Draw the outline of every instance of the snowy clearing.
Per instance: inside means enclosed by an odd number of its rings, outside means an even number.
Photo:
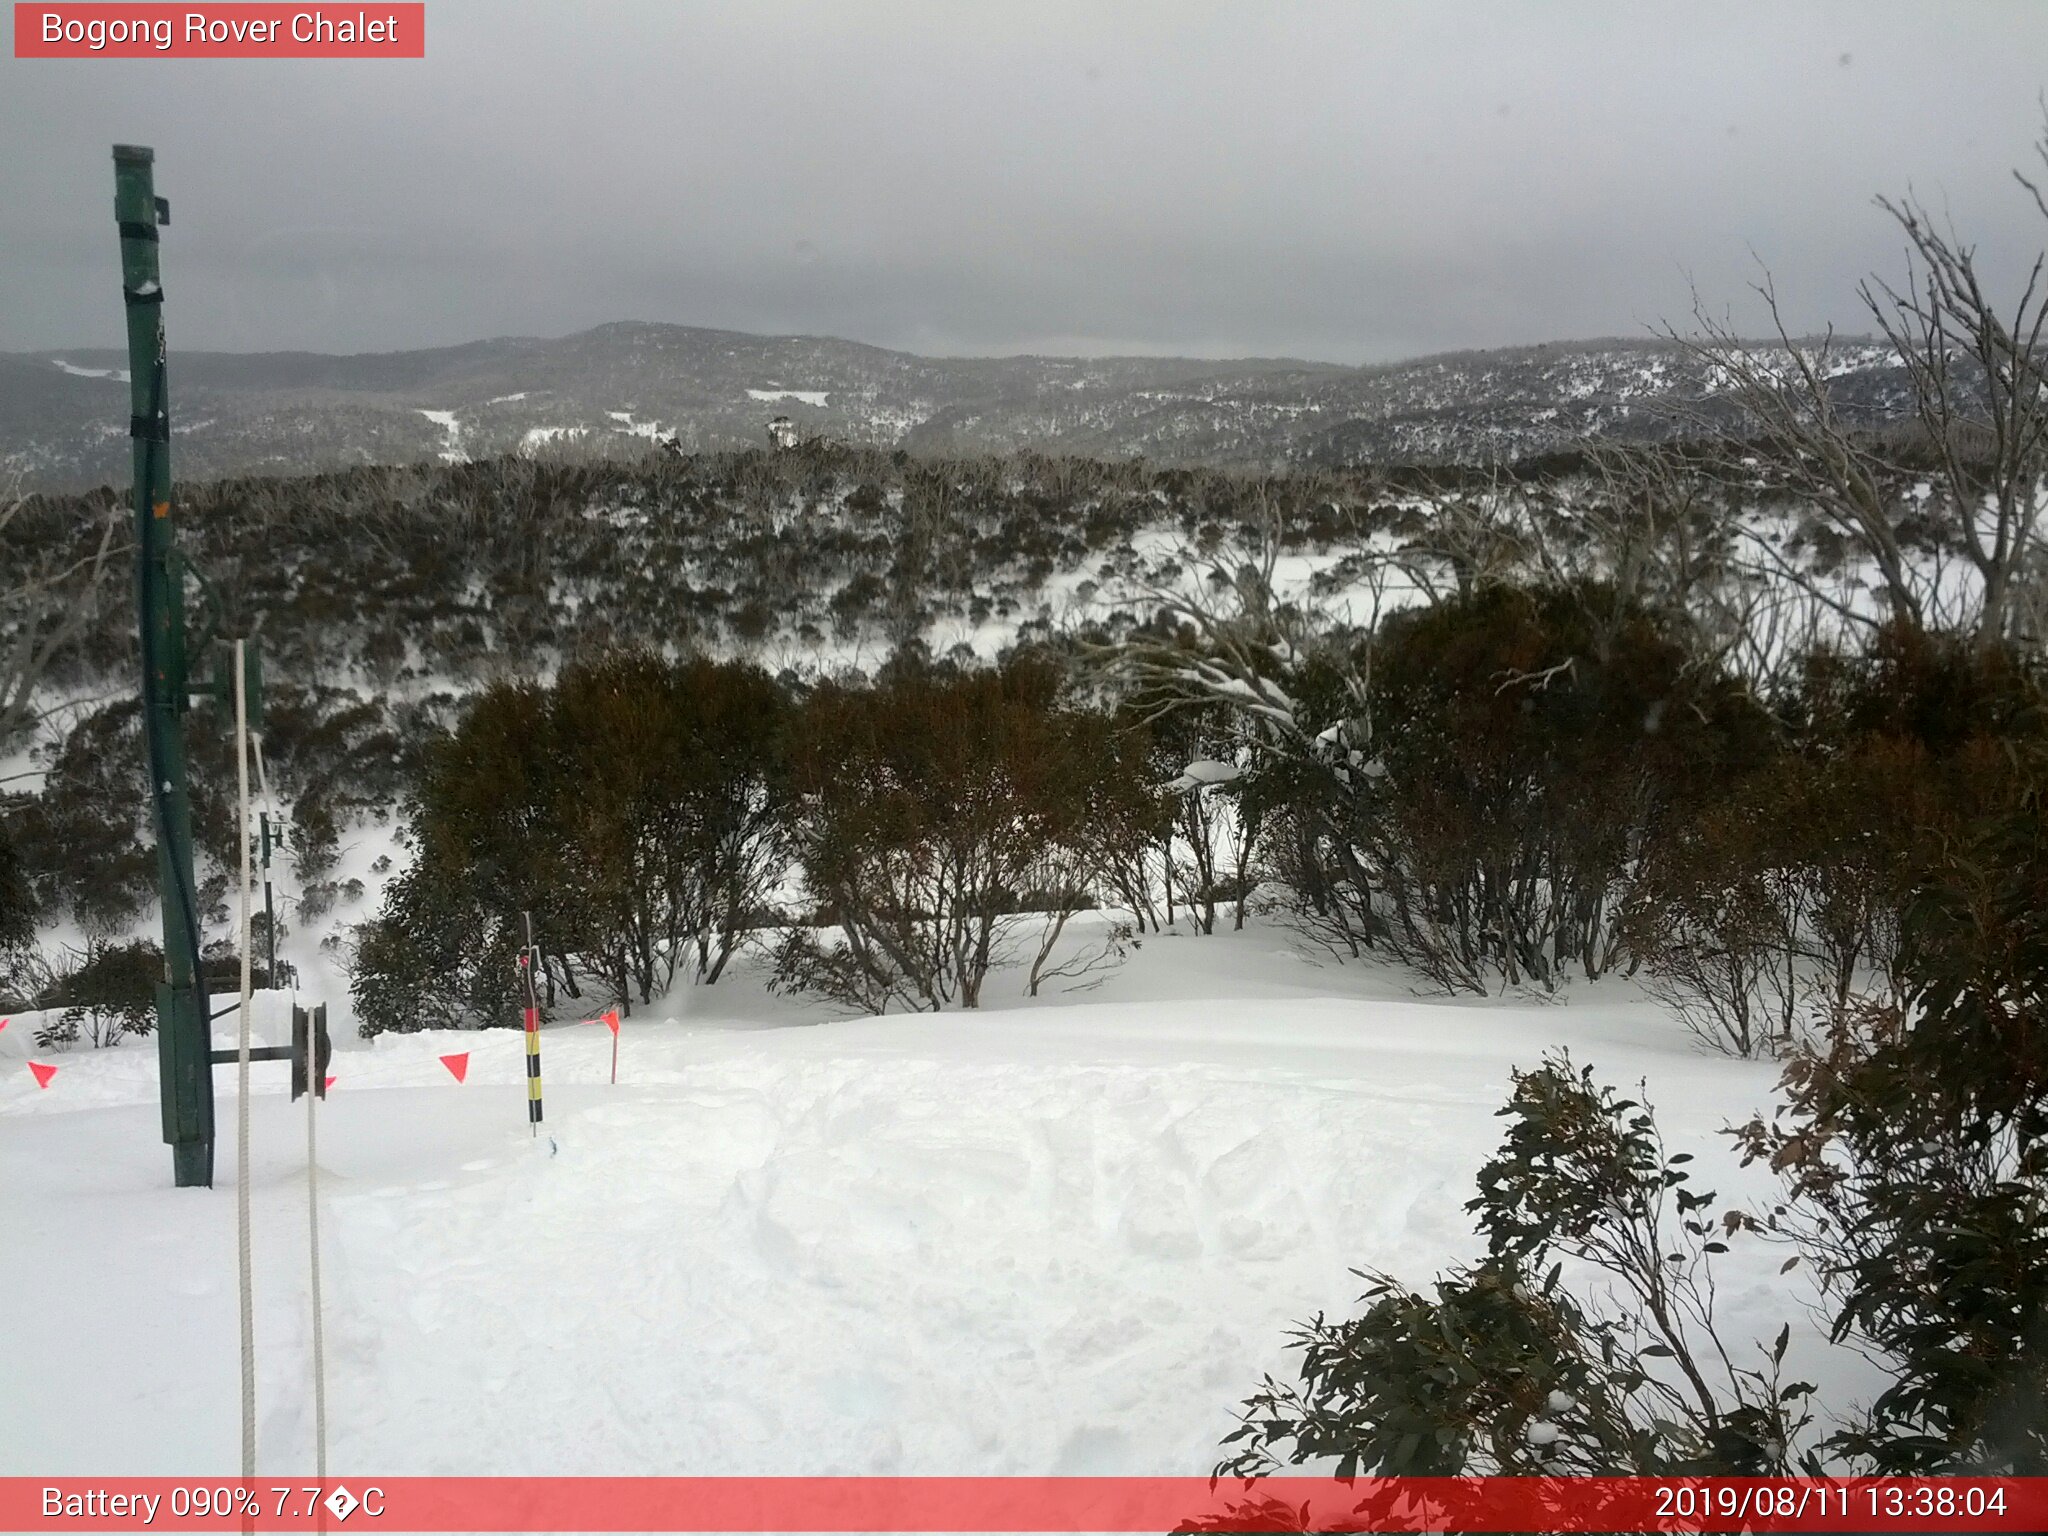
[[[51,359],[53,366],[70,375],[78,377],[108,379],[126,383],[131,381],[130,371],[123,369],[98,369],[78,366],[60,359]]]
[[[653,440],[660,436],[662,429],[659,422],[651,420],[644,421],[636,419],[630,411],[613,410],[606,413],[612,420],[620,424],[615,430]]]
[[[1318,1309],[1350,1315],[1360,1267],[1387,1268],[1414,1285],[1476,1250],[1465,1205],[1478,1164],[1497,1146],[1510,1069],[1563,1042],[1617,1084],[1647,1077],[1670,1141],[1716,1169],[1728,1163],[1718,1127],[1769,1101],[1772,1067],[1710,1058],[1626,983],[1601,983],[1564,1004],[1417,1000],[1397,973],[1310,963],[1278,929],[1155,937],[1098,991],[976,1013],[823,1022],[739,975],[626,1021],[615,1089],[605,1029],[564,1023],[544,1034],[547,1140],[530,1140],[516,1031],[337,1040],[334,1093],[319,1113],[332,1465],[395,1474],[872,1473],[1203,1473],[1260,1371],[1292,1369],[1283,1330]],[[31,1390],[0,1394],[0,1473],[226,1474],[237,1458],[233,1069],[222,1069],[217,1188],[174,1191],[158,1124],[154,1046],[65,1054],[47,1091],[24,1068],[26,1019],[0,1039],[0,1289],[0,1356]],[[311,1465],[303,1107],[287,1101],[281,1065],[256,1065],[253,1121],[260,1472],[298,1472]],[[1841,1363],[1818,1354],[1777,1249],[1737,1241],[1721,1285],[1734,1340],[1767,1337],[1790,1317],[1800,1374],[1840,1382]],[[460,1086],[436,1058],[472,1053]]]
[[[467,463],[468,456],[462,445],[462,432],[456,413],[451,411],[422,409],[417,412],[444,430],[446,436],[444,445],[439,456],[444,463]]]
[[[814,407],[823,408],[827,405],[829,391],[820,391],[776,388],[772,389],[761,389],[749,388],[746,392],[750,398],[758,401],[771,402],[786,399],[792,399]]]
[[[572,440],[587,436],[589,429],[581,426],[545,426],[526,429],[519,447],[522,452],[530,452],[556,439]]]

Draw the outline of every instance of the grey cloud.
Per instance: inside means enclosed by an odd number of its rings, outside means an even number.
[[[425,61],[0,61],[0,348],[112,345],[119,338],[108,146],[152,142],[177,218],[164,254],[176,346],[372,350],[571,330],[620,317],[823,334],[941,353],[1053,350],[1295,355],[1351,362],[1574,336],[1633,334],[1689,308],[1688,282],[1739,314],[1754,255],[1769,263],[1796,322],[1860,328],[1853,287],[1868,270],[1897,270],[1900,243],[1870,199],[1911,185],[1946,207],[2005,277],[2043,247],[2044,226],[2009,178],[2039,132],[2048,65],[2048,8],[2023,0],[1970,4],[1244,3],[1240,4],[574,3],[430,0]]]

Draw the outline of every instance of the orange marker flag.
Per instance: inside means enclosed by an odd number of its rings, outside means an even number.
[[[40,1088],[47,1089],[51,1081],[60,1069],[55,1065],[29,1062],[29,1069],[36,1079]]]
[[[618,1061],[618,1041],[620,1025],[618,1010],[614,1008],[607,1011],[602,1017],[611,1032],[613,1039],[611,1070],[611,1083],[616,1086]]]
[[[440,1056],[440,1060],[458,1083],[465,1082],[470,1053],[464,1052]]]

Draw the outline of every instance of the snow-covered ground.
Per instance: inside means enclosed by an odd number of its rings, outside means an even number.
[[[662,431],[661,424],[654,420],[641,421],[635,418],[631,411],[613,410],[606,413],[611,420],[619,424],[614,430],[653,440],[659,437]]]
[[[580,426],[541,426],[527,429],[522,438],[520,446],[522,452],[530,452],[558,438],[571,440],[587,436],[590,429]]]
[[[810,390],[782,388],[759,389],[749,388],[745,393],[755,401],[772,402],[784,399],[793,399],[805,404],[821,408],[827,406],[829,392]]]
[[[1398,972],[1313,963],[1273,925],[1237,933],[1155,936],[1098,990],[1025,1001],[1013,975],[990,983],[1016,1005],[970,1013],[843,1020],[766,995],[748,971],[627,1021],[614,1088],[605,1029],[564,1023],[544,1034],[545,1139],[528,1136],[521,1037],[513,1031],[339,1040],[319,1138],[332,1466],[385,1475],[447,1473],[1202,1473],[1262,1370],[1292,1370],[1283,1330],[1321,1308],[1348,1316],[1367,1266],[1418,1283],[1476,1249],[1464,1203],[1498,1137],[1510,1070],[1562,1042],[1616,1084],[1646,1079],[1672,1145],[1726,1167],[1719,1127],[1769,1102],[1773,1068],[1709,1057],[1625,981],[1583,988],[1567,1002],[1420,1000]],[[217,1187],[175,1191],[159,1134],[153,1045],[53,1057],[27,1052],[25,1020],[0,1033],[0,1355],[0,1474],[226,1474],[238,1459],[233,1069],[222,1069]],[[304,1107],[287,1101],[283,1066],[257,1064],[251,1105],[260,1472],[311,1467]],[[1834,1381],[1778,1250],[1739,1241],[1722,1276],[1735,1339],[1768,1338],[1790,1318],[1797,1374]],[[61,1066],[38,1090],[24,1055]],[[463,1084],[437,1058],[470,1052]],[[1722,1196],[1769,1188],[1728,1175]]]
[[[467,461],[468,455],[463,446],[461,426],[455,412],[443,410],[420,409],[418,413],[441,428],[445,434],[445,442],[439,456],[444,463],[461,463]]]

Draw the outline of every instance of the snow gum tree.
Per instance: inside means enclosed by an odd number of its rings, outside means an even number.
[[[2012,292],[2001,294],[1974,247],[1911,194],[1877,201],[1907,240],[1909,268],[1898,284],[1872,278],[1860,294],[1890,357],[1907,378],[1912,412],[1908,430],[1879,435],[1862,428],[1846,406],[1838,380],[1848,370],[1832,335],[1816,340],[1790,335],[1768,275],[1756,286],[1774,333],[1769,343],[1750,342],[1696,305],[1694,335],[1669,334],[1712,365],[1740,420],[1736,435],[1759,469],[1757,489],[1791,493],[1849,542],[1873,567],[1886,611],[1878,617],[1909,628],[1967,628],[1982,642],[2048,639],[2048,593],[2043,531],[2048,522],[2048,251],[2035,256]],[[1919,524],[1974,577],[1962,603],[1912,557],[1912,524]],[[2048,210],[2038,175],[2016,170],[2014,179],[2044,217]],[[2035,147],[2041,167],[2048,170],[2048,131]],[[1855,611],[1827,599],[1847,619]],[[1917,484],[1925,502],[1907,498]]]
[[[54,506],[21,495],[11,484],[0,483],[0,545],[10,553],[6,568],[0,575],[0,749],[17,745],[16,739],[43,717],[42,685],[73,658],[69,655],[103,618],[103,598],[119,584],[108,579],[118,570],[123,522],[117,510],[97,509],[89,519],[67,520]]]

